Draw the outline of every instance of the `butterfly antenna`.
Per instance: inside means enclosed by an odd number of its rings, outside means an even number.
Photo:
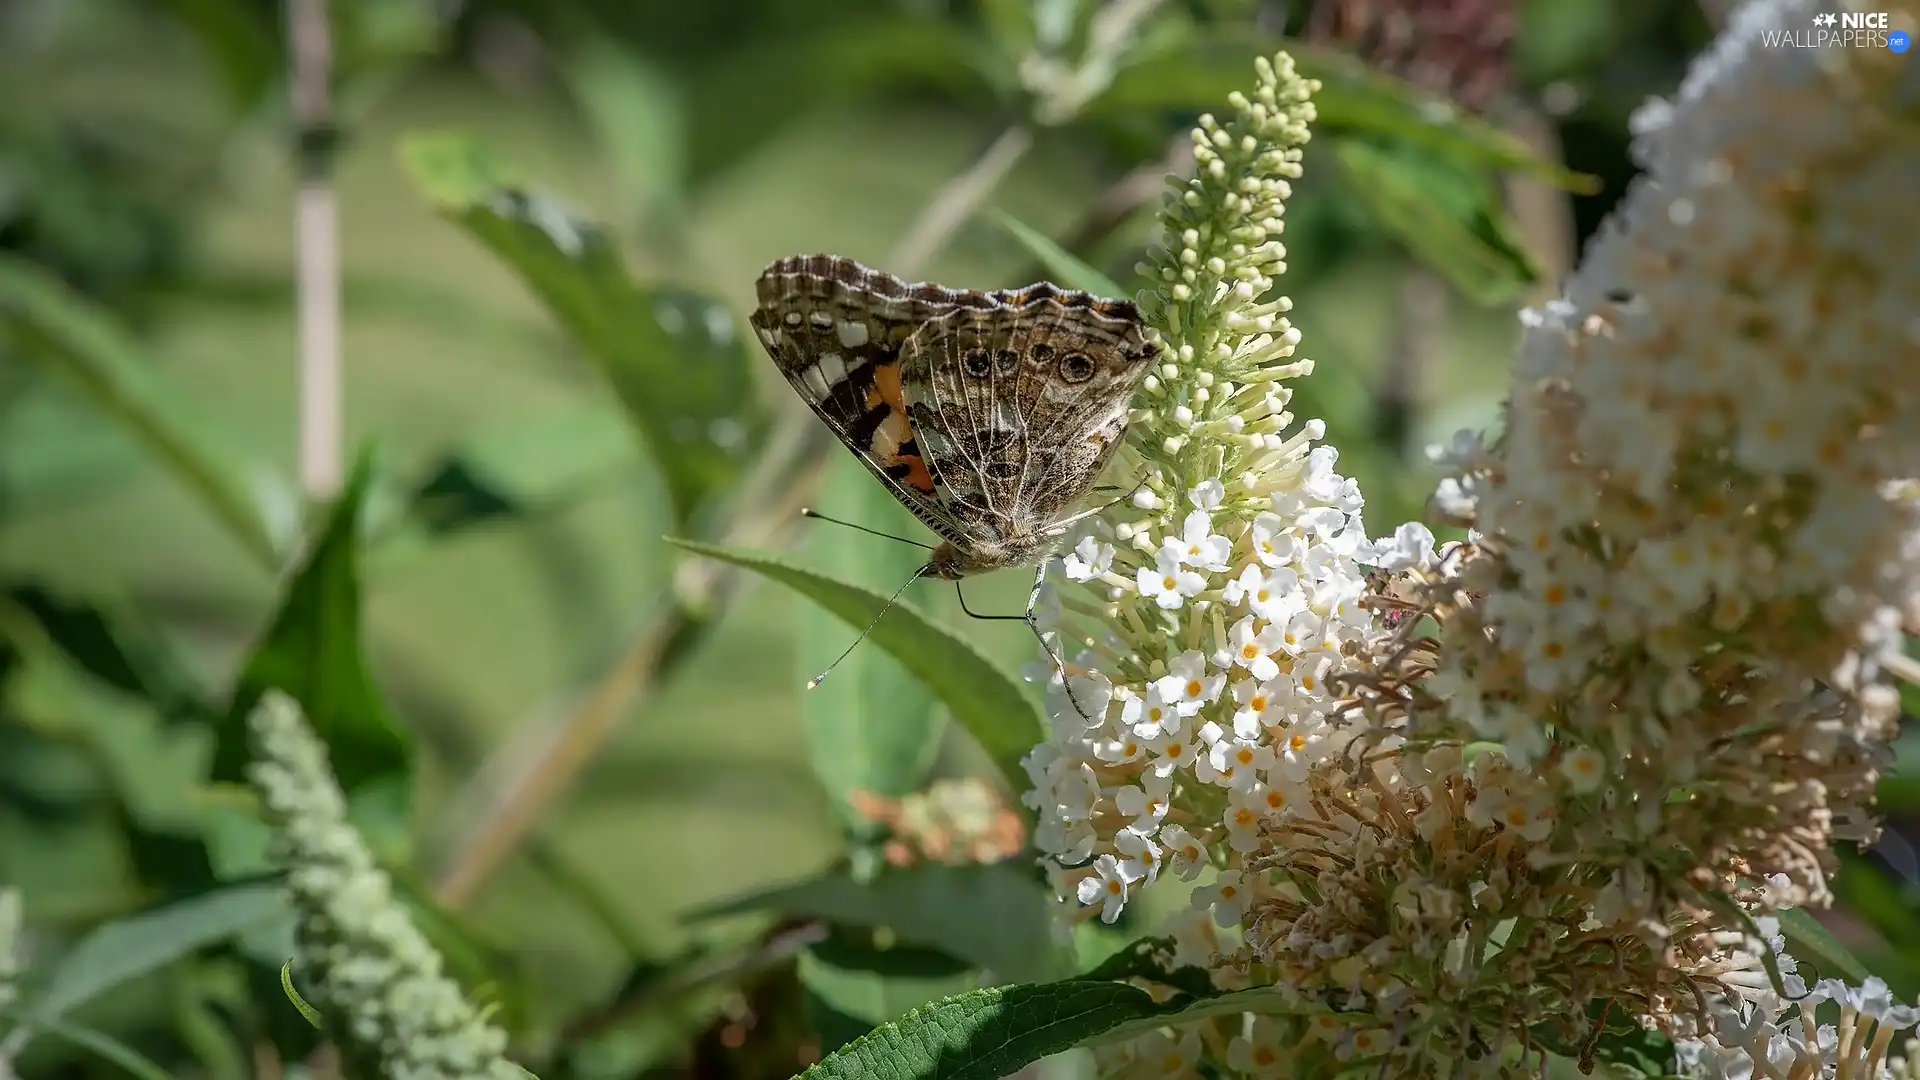
[[[806,688],[810,690],[818,687],[824,680],[871,632],[880,620],[899,599],[906,589],[930,570],[932,565],[928,564],[917,568],[909,579],[898,588],[851,644],[824,670],[806,683]]]
[[[932,550],[932,546],[923,542],[881,531],[819,513],[811,508],[803,508],[800,512],[802,516],[850,528],[865,533],[918,547],[927,550]]]

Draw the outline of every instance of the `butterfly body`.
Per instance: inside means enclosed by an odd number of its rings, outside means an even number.
[[[753,326],[777,367],[821,419],[902,503],[941,538],[923,572],[946,580],[1042,562],[1077,518],[1073,513],[1125,437],[1128,403],[1155,355],[1134,305],[1040,283],[1015,290],[981,292],[906,281],[840,257],[814,254],[778,260],[758,280]]]

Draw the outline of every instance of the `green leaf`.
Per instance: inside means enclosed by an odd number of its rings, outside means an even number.
[[[936,760],[945,726],[926,687],[883,650],[853,648],[827,678],[800,700],[812,768],[838,806],[843,822],[856,836],[870,835],[878,828],[855,812],[851,798],[858,791],[894,798],[922,788]],[[925,551],[816,522],[808,546],[811,561],[836,577],[890,594],[925,562]],[[915,528],[911,515],[849,455],[838,455],[821,492],[819,506],[832,516],[883,531],[901,532]],[[795,613],[800,671],[795,674],[796,686],[823,671],[853,643],[853,634],[834,615],[812,604]]]
[[[820,919],[839,924],[891,929],[902,941],[937,949],[987,970],[999,979],[1036,981],[1068,972],[1073,958],[1051,939],[1051,920],[1058,902],[1017,860],[989,865],[948,866],[926,862],[903,869],[884,869],[869,882],[859,882],[844,874],[833,874],[743,897],[696,913],[701,919],[752,911],[771,911],[794,917]]]
[[[370,459],[363,456],[301,562],[284,586],[277,612],[242,670],[232,702],[220,725],[213,770],[215,781],[241,782],[249,756],[247,717],[265,690],[280,689],[300,704],[307,719],[328,747],[332,765],[344,790],[351,794],[367,784],[411,780],[411,746],[381,697],[365,659],[361,624],[359,559],[365,503],[372,486],[373,470]]]
[[[1503,205],[1498,187],[1487,177],[1465,173],[1457,167],[1411,148],[1384,149],[1356,137],[1338,141],[1335,155],[1351,183],[1345,187],[1368,207],[1376,221],[1418,258],[1442,273],[1456,288],[1480,304],[1493,305],[1509,300],[1538,278]]]
[[[862,647],[883,648],[947,706],[954,718],[974,736],[1015,790],[1023,790],[1027,782],[1019,760],[1044,737],[1044,728],[1035,705],[1023,694],[1013,676],[992,663],[969,642],[936,623],[902,600],[880,619]],[[730,549],[669,537],[678,547],[746,568],[788,586],[815,601],[857,631],[872,623],[888,596],[796,566],[774,553]]]
[[[214,436],[217,426],[196,413],[184,395],[162,377],[159,366],[111,313],[97,307],[33,264],[0,253],[0,351],[33,359],[64,380],[170,470],[259,562],[270,567],[278,564],[277,545],[245,472],[235,464],[243,459]]]
[[[286,909],[278,883],[257,882],[229,886],[96,928],[52,964],[27,993],[22,1015],[32,1025],[43,1027],[64,1014],[129,981],[161,969],[193,953],[285,915]]]
[[[598,226],[579,218],[553,200],[515,185],[502,167],[475,142],[455,135],[427,135],[410,138],[403,146],[404,163],[439,211],[503,260],[542,301],[611,384],[647,444],[672,497],[677,522],[684,527],[734,480],[765,426],[754,395],[742,391],[752,383],[747,346],[725,308],[700,296],[639,285],[630,277],[612,240]]]
[[[324,1029],[323,1016],[307,1002],[294,986],[291,975],[293,960],[289,960],[280,968],[280,978],[283,991],[295,1008],[310,1025],[317,1030]]]
[[[53,1035],[118,1066],[140,1080],[173,1080],[172,1075],[144,1055],[116,1039],[88,1027],[48,1018],[36,1018],[23,1009],[0,1007],[0,1017],[19,1022],[23,1031]]]
[[[45,636],[46,642],[66,657],[78,669],[123,693],[148,701],[163,718],[177,722],[208,718],[214,710],[170,642],[129,606],[74,598],[28,582],[0,587],[0,613],[10,605],[27,615]]]
[[[883,948],[843,931],[804,950],[797,959],[796,975],[807,991],[814,1030],[820,1036],[823,1052],[830,1052],[921,1005],[976,988],[978,976],[969,965],[940,952],[910,947]]]
[[[1052,276],[1056,284],[1109,298],[1123,298],[1130,295],[1122,291],[1121,286],[1039,232],[1003,212],[999,216],[1002,225]]]
[[[1089,106],[1088,115],[1121,116],[1151,111],[1217,111],[1232,92],[1248,92],[1253,80],[1253,60],[1259,56],[1271,57],[1284,46],[1302,75],[1322,81],[1322,88],[1314,97],[1317,137],[1341,131],[1371,134],[1425,148],[1464,165],[1524,172],[1580,194],[1598,191],[1598,179],[1572,171],[1539,156],[1523,140],[1400,79],[1372,69],[1348,54],[1283,40],[1255,26],[1217,24],[1185,37],[1165,33],[1156,36],[1156,49],[1139,51],[1137,61],[1119,72],[1110,88]]]
[[[621,43],[618,37],[603,33],[584,34],[559,69],[578,105],[610,157],[625,197],[634,202],[644,223],[672,212],[682,199],[687,172],[685,116],[676,81],[654,63]]]
[[[1180,1012],[1187,999],[1182,997],[1157,1005],[1145,991],[1117,982],[1075,981],[1025,984],[976,990],[924,1005],[850,1043],[800,1074],[803,1080],[998,1080],[1041,1058],[1079,1046],[1130,1021],[1146,1021]]]
[[[637,469],[644,470],[632,427],[617,410],[596,406],[569,410],[552,416],[491,426],[465,440],[439,459],[414,484],[408,500],[407,531],[417,528],[421,538],[441,539],[478,527],[553,514],[617,486],[631,491]]]
[[[1871,976],[1865,966],[1812,915],[1802,909],[1787,909],[1777,913],[1787,952],[1799,963],[1814,965],[1807,982],[1811,983],[1819,978],[1843,977],[1854,984],[1862,983]]]

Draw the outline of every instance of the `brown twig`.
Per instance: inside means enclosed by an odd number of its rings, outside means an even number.
[[[330,88],[332,51],[327,0],[287,0],[286,14],[291,68],[291,105],[297,131],[299,183],[296,199],[296,280],[299,352],[299,470],[303,491],[314,502],[332,499],[342,483],[342,393],[340,279],[337,195],[333,185],[334,137]]]

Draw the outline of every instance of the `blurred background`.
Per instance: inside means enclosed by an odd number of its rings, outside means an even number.
[[[326,731],[363,828],[465,985],[493,1004],[540,1076],[787,1076],[842,1038],[994,966],[949,935],[977,912],[938,911],[933,929],[901,930],[870,893],[766,893],[791,882],[868,882],[878,862],[990,863],[1004,853],[1011,791],[992,778],[900,802],[938,778],[994,777],[993,761],[881,647],[867,646],[818,693],[800,688],[855,632],[799,593],[668,544],[667,536],[779,552],[790,564],[888,593],[915,565],[911,549],[796,517],[803,504],[874,527],[924,535],[798,405],[744,329],[757,273],[775,257],[823,250],[956,287],[1006,288],[1042,278],[1131,293],[1165,175],[1191,168],[1185,132],[1284,41],[1327,90],[1288,222],[1288,292],[1316,374],[1298,385],[1297,416],[1324,418],[1378,534],[1416,514],[1432,480],[1420,449],[1460,427],[1495,423],[1519,307],[1551,289],[1631,177],[1626,118],[1648,95],[1669,92],[1722,13],[1692,0],[705,0],[0,0],[0,884],[21,887],[28,971],[46,968],[100,927],[244,880],[264,867],[261,828],[231,789],[235,700],[279,657],[370,706]],[[312,1040],[277,989],[284,926],[201,908],[199,930],[75,994],[72,1014],[180,1076],[272,1075],[301,1067]],[[1920,989],[1920,910],[1904,845],[1862,858],[1832,923],[1904,995]],[[970,623],[931,582],[909,594],[919,610],[1009,671],[1036,655],[1020,623]],[[110,1075],[122,1068],[56,1039],[38,1039],[14,1062],[23,1076]],[[976,610],[1019,611],[1027,580],[1012,572],[970,588]],[[1110,934],[1144,934],[1169,895]],[[1890,783],[1896,811],[1920,798]],[[847,959],[890,950],[891,967]]]

